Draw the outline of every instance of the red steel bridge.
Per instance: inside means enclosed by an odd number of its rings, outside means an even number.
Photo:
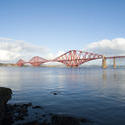
[[[16,63],[18,67],[19,65],[20,67],[23,66],[23,65],[28,63],[32,65],[33,66],[39,66],[44,63],[49,62],[59,62],[64,64],[68,67],[77,67],[82,64],[90,61],[98,59],[102,59],[102,67],[105,68],[107,67],[106,62],[107,59],[113,59],[113,67],[116,68],[116,64],[115,59],[118,58],[125,58],[125,56],[119,56],[105,57],[104,55],[94,54],[96,53],[87,52],[76,50],[71,50],[54,59],[50,60],[48,60],[38,56],[36,56],[32,58],[28,61],[25,61],[21,59]]]

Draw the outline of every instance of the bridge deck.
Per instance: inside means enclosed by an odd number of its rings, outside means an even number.
[[[110,57],[104,57],[107,59],[119,58],[125,58],[125,56],[114,56]]]

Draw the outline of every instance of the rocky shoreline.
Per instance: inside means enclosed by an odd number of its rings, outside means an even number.
[[[7,104],[8,100],[11,99],[12,92],[11,89],[7,88],[0,87],[0,125],[80,125],[85,124],[90,125],[93,123],[89,120],[84,118],[77,118],[72,116],[68,116],[63,114],[57,114],[47,113],[44,109],[43,107],[37,105],[35,106],[31,104],[33,103],[19,104]]]
[[[0,125],[4,124],[3,123],[4,118],[5,120],[6,112],[6,106],[8,105],[6,105],[8,101],[11,97],[12,92],[11,89],[2,87],[0,87]]]

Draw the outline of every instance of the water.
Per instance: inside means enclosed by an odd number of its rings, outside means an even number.
[[[100,68],[89,67],[71,68],[48,68],[44,67],[42,68],[24,67],[20,68],[16,67],[0,67],[0,86],[10,87],[13,91],[13,98],[9,103],[31,102],[34,104],[44,106],[47,111],[55,113],[66,114],[72,115],[80,117],[84,117],[94,121],[93,125],[125,125],[125,68],[118,68],[116,69],[108,68],[104,70]],[[56,91],[58,95],[51,94]]]

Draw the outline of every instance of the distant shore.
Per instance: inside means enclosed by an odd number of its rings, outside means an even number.
[[[18,67],[20,66],[15,65],[17,64],[7,63],[0,63],[0,67],[1,66],[9,67],[8,66]],[[39,65],[41,66],[37,66],[40,67],[66,67],[63,65]],[[25,66],[21,66],[24,67],[31,67],[33,65],[23,65]]]
[[[16,64],[8,63],[0,63],[0,66],[18,66]]]
[[[16,67],[20,67],[13,63],[0,63],[0,66],[7,67],[11,67],[9,66]],[[39,65],[41,66],[37,66],[40,67],[67,67],[64,65]],[[84,66],[80,66],[83,67],[100,67],[100,65],[82,65]],[[29,65],[24,65],[21,67],[33,67],[35,66]]]

